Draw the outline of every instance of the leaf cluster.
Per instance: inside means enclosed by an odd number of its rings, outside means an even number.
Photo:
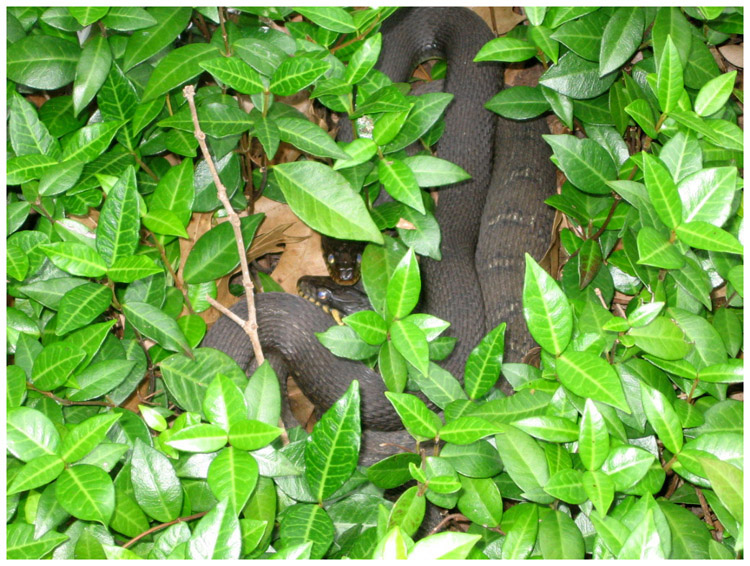
[[[452,97],[442,93],[411,94],[374,68],[382,45],[379,25],[393,9],[295,8],[25,7],[7,9],[8,142],[7,179],[7,352],[7,558],[523,558],[726,558],[743,552],[743,410],[734,393],[742,392],[743,249],[742,90],[716,48],[742,42],[742,8],[526,8],[527,24],[485,45],[476,61],[541,62],[545,69],[537,87],[509,87],[487,102],[487,108],[509,119],[529,119],[551,111],[572,134],[545,136],[566,182],[546,203],[563,213],[563,267],[555,279],[527,256],[523,301],[526,324],[541,349],[541,366],[503,363],[504,323],[494,329],[474,348],[460,377],[435,364],[451,352],[452,340],[440,335],[450,322],[414,312],[421,288],[416,253],[440,260],[439,230],[426,189],[462,181],[467,172],[428,151],[445,128],[441,116]],[[237,244],[223,214],[182,86],[196,85],[197,117],[234,209],[246,209],[258,192],[287,203],[305,224],[329,236],[370,241],[363,258],[363,278],[373,309],[349,316],[319,337],[334,353],[377,366],[416,450],[397,453],[367,468],[357,466],[362,435],[357,381],[309,432],[278,428],[282,400],[277,377],[264,363],[249,380],[235,362],[219,351],[198,347],[207,329],[202,317],[221,280],[239,267]],[[292,104],[301,90],[323,106],[359,122],[355,141],[339,143]],[[458,510],[468,522],[466,532],[443,532],[414,541],[429,505]],[[251,214],[242,218],[243,241],[250,248],[264,215]],[[496,386],[501,374],[517,391],[507,398]],[[381,185],[395,200],[373,207]],[[437,440],[435,452],[419,455],[420,443]],[[409,158],[404,149],[416,141],[426,149]],[[201,212],[211,225],[193,236]],[[398,487],[403,490],[394,503],[383,492]],[[440,414],[409,390],[420,389]],[[399,240],[381,233],[395,227]]]

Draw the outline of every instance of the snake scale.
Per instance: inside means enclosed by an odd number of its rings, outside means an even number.
[[[503,86],[501,65],[471,62],[479,49],[495,36],[480,17],[466,8],[417,8],[399,10],[384,22],[381,30],[384,36],[378,68],[396,82],[406,82],[417,64],[432,56],[445,57],[448,67],[444,90],[455,95],[445,114],[445,132],[437,146],[437,155],[461,166],[472,175],[472,179],[440,190],[436,216],[442,231],[441,262],[424,258],[420,263],[423,285],[422,310],[453,323],[447,334],[459,338],[454,352],[441,364],[460,380],[468,354],[486,333],[502,321],[507,321],[505,361],[518,361],[533,343],[526,330],[521,307],[525,251],[538,259],[547,247],[554,212],[542,202],[555,187],[555,171],[549,160],[550,152],[540,135],[547,132],[546,123],[540,119],[524,122],[505,121],[484,108],[484,104]],[[259,337],[264,350],[281,376],[288,369],[303,392],[319,411],[327,410],[346,390],[353,379],[359,380],[363,431],[362,464],[372,463],[388,453],[379,454],[378,444],[384,437],[379,431],[392,431],[389,441],[408,442],[400,420],[384,395],[385,389],[381,376],[361,363],[336,357],[320,344],[314,333],[324,331],[333,324],[331,317],[303,298],[285,293],[263,293],[256,296]],[[250,342],[241,329],[225,316],[212,325],[202,345],[222,350],[236,360],[241,367],[249,370],[254,360]],[[241,317],[247,317],[245,301],[239,301],[230,309]],[[286,405],[283,416],[286,422],[294,424]]]

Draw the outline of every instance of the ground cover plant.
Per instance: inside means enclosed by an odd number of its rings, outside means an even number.
[[[559,266],[548,274],[529,256],[523,295],[528,328],[542,350],[540,366],[502,363],[503,326],[487,334],[463,378],[431,369],[446,345],[431,322],[415,333],[404,323],[416,302],[404,292],[420,281],[416,255],[434,251],[437,232],[429,207],[419,211],[424,188],[459,181],[465,172],[435,157],[403,158],[401,148],[420,137],[428,149],[439,136],[446,100],[414,102],[374,68],[381,47],[380,25],[393,8],[41,7],[7,8],[7,374],[7,558],[24,558],[734,558],[743,554],[743,263],[742,8],[539,7],[495,12],[519,25],[483,47],[476,60],[543,66],[538,85],[507,88],[486,103],[491,110],[513,120],[554,114],[558,128],[545,138],[566,181],[548,203],[560,212]],[[371,242],[363,268],[375,310],[321,338],[351,358],[377,360],[381,347],[400,360],[381,370],[404,426],[418,440],[440,438],[444,445],[425,457],[406,451],[363,469],[349,447],[360,444],[357,384],[309,432],[279,429],[280,397],[276,375],[264,364],[250,379],[221,352],[199,348],[211,304],[240,264],[238,244],[255,258],[277,248],[281,230],[266,232],[252,204],[260,192],[289,206],[310,227],[342,237],[365,233]],[[321,109],[377,120],[373,137],[337,144],[321,125]],[[397,201],[389,216],[370,209],[362,197],[383,183]],[[451,520],[415,541],[428,504],[451,510]],[[409,377],[430,376],[426,394],[443,411],[443,420],[403,387]],[[380,234],[403,216],[418,229],[398,228],[401,244]],[[507,398],[495,387],[501,372],[517,391]],[[270,278],[257,274],[260,287],[278,289]],[[399,307],[384,318],[384,301]],[[382,492],[403,487],[394,501]],[[381,166],[387,156],[405,167]]]

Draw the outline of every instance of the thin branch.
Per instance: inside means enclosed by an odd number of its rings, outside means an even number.
[[[238,250],[242,272],[242,278],[247,303],[248,319],[240,325],[249,337],[251,341],[256,359],[259,365],[265,360],[257,332],[258,327],[253,293],[254,287],[250,276],[241,228],[240,219],[229,201],[227,190],[220,178],[206,143],[206,136],[200,127],[194,99],[195,91],[193,85],[188,85],[182,90],[188,102],[195,130],[194,134],[199,144],[217,189],[217,196],[222,203],[227,213],[229,221],[233,228]]]
[[[202,517],[208,513],[208,511],[204,511],[187,517],[179,517],[171,521],[157,525],[145,531],[123,544],[121,548],[128,548],[142,538],[160,530],[178,523],[191,521]]]
[[[115,403],[104,401],[74,401],[67,399],[61,398],[48,391],[42,390],[27,382],[26,387],[30,390],[37,392],[53,400],[59,404],[65,406],[92,406],[115,407]]]

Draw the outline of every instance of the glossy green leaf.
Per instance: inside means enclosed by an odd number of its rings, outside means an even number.
[[[129,283],[159,273],[163,273],[163,268],[154,263],[153,259],[146,256],[141,256],[137,255],[129,257],[122,257],[115,261],[107,271],[107,275],[113,282],[122,283]]]
[[[8,488],[8,495],[30,490],[41,487],[55,480],[63,471],[65,467],[65,463],[58,455],[45,455],[30,460],[14,477]]]
[[[523,312],[531,335],[544,349],[552,353],[559,354],[563,352],[567,346],[572,333],[572,312],[566,297],[557,284],[533,259],[530,255],[526,254],[526,267],[523,294]]]
[[[172,51],[159,62],[150,77],[143,94],[142,101],[148,101],[168,92],[199,75],[204,70],[199,63],[219,57],[219,53],[214,45],[202,43],[196,43],[178,48]]]
[[[486,335],[470,353],[466,363],[465,372],[465,390],[471,399],[477,399],[488,393],[498,380],[502,365],[505,340],[506,323],[501,323]]]
[[[229,443],[236,448],[243,450],[257,450],[266,446],[281,434],[282,430],[278,427],[256,420],[246,419],[233,424],[229,430]]]
[[[344,80],[349,84],[356,84],[370,71],[377,61],[382,47],[382,35],[378,33],[366,39],[365,39],[355,52],[352,55],[347,66]]]
[[[499,488],[492,479],[486,478],[479,479],[460,476],[462,492],[458,500],[458,508],[465,516],[474,522],[489,527],[494,527],[499,525],[502,518],[503,508],[503,501]]]
[[[674,244],[669,241],[663,234],[655,229],[645,225],[638,233],[637,238],[637,243],[639,259],[637,261],[638,264],[648,265],[665,269],[678,269],[682,267],[685,262],[683,257]]]
[[[397,159],[381,159],[378,163],[378,174],[379,178],[387,192],[396,200],[402,202],[424,214],[425,210],[422,198],[422,193],[420,189],[415,176],[411,169],[402,161]]]
[[[389,153],[406,147],[426,134],[437,122],[447,106],[453,100],[453,95],[449,93],[434,92],[436,93],[425,93],[418,96],[409,97],[408,101],[412,104],[411,108],[404,109],[408,112],[404,125],[392,140],[385,146],[384,151]]]
[[[138,246],[140,225],[139,195],[137,191],[135,170],[129,166],[112,188],[102,209],[97,227],[97,250],[106,263],[110,266],[119,258],[132,256]]]
[[[53,343],[45,346],[35,359],[31,376],[31,380],[37,388],[47,391],[52,391],[64,384],[83,358],[85,354],[64,343]]]
[[[188,7],[153,7],[146,10],[151,17],[156,20],[157,24],[135,32],[130,36],[123,59],[123,70],[127,71],[159,52],[171,43],[184,29],[190,20],[192,9]]]
[[[9,118],[8,131],[11,145],[16,156],[36,154],[43,154],[55,158],[59,156],[59,145],[43,122],[39,119],[36,108],[25,98],[14,92],[10,98]]]
[[[577,395],[605,403],[630,414],[631,410],[626,400],[620,379],[612,366],[604,359],[590,352],[578,352],[568,350],[558,358],[556,366],[559,379],[563,385]]]
[[[449,422],[440,429],[440,435],[442,439],[456,445],[466,445],[471,444],[485,437],[498,432],[498,426],[491,423],[479,417],[465,415]]]
[[[135,361],[124,359],[112,359],[93,363],[73,377],[77,387],[71,389],[67,396],[73,401],[87,401],[103,395],[109,392],[119,385],[129,374],[135,365]]]
[[[403,319],[414,309],[419,299],[421,287],[419,268],[416,256],[413,249],[410,249],[394,269],[387,286],[386,295],[386,302],[390,316],[396,319]]]
[[[587,99],[596,97],[604,93],[612,86],[617,74],[613,72],[602,77],[599,76],[599,65],[581,58],[573,52],[569,52],[560,57],[557,64],[549,68],[542,76],[538,82],[542,85],[574,99]]]
[[[109,44],[106,38],[102,36],[98,36],[91,39],[84,47],[77,64],[72,97],[73,97],[74,114],[78,114],[95,96],[103,84],[109,72],[112,61],[112,56]]]
[[[684,83],[683,78],[683,65],[680,58],[680,55],[670,35],[667,35],[659,65],[657,79],[657,94],[660,106],[663,112],[671,112],[676,106],[678,101],[682,95]]]
[[[735,520],[742,526],[744,515],[743,504],[744,498],[742,486],[744,485],[743,478],[743,471],[729,463],[718,460],[710,460],[704,459],[705,464],[703,467],[714,491]]]
[[[44,244],[39,247],[56,266],[69,273],[86,277],[98,277],[103,276],[106,270],[106,266],[100,255],[97,252],[86,245],[73,242],[59,242],[50,244]]]
[[[424,332],[409,321],[397,320],[390,325],[389,331],[391,339],[396,350],[412,365],[423,375],[427,375],[429,366],[429,347]]]
[[[550,109],[550,105],[539,87],[534,88],[526,86],[514,86],[501,91],[497,94],[485,104],[486,108],[504,117],[517,120],[533,118],[541,114]]]
[[[544,492],[543,488],[549,480],[549,471],[543,449],[531,436],[512,426],[503,426],[503,431],[495,436],[496,446],[502,458],[505,469],[515,484],[524,491],[527,498],[541,504],[551,503],[554,499]]]
[[[658,138],[658,133],[655,126],[655,121],[652,108],[646,100],[642,99],[636,99],[626,106],[624,107],[624,111],[631,117],[632,117],[645,134],[653,139]]]
[[[369,344],[376,345],[380,345],[386,340],[387,328],[385,322],[382,317],[373,311],[366,310],[355,313],[342,319],[343,323],[354,329],[361,338]]]
[[[418,486],[412,486],[401,494],[391,510],[388,520],[388,528],[397,526],[408,536],[413,536],[421,524],[425,515],[426,500],[425,496],[418,493]]]
[[[282,164],[274,166],[274,175],[279,184],[290,207],[304,222],[313,228],[333,237],[344,239],[370,240],[376,243],[382,243],[382,235],[370,218],[360,197],[352,189],[344,177],[330,168],[320,163],[309,161]]]
[[[46,415],[39,411],[28,407],[18,407],[8,411],[6,418],[6,439],[8,452],[22,461],[27,462],[41,456],[57,454],[60,443],[60,435],[52,422]]]
[[[234,236],[233,228],[229,222],[225,222],[216,226],[201,236],[192,248],[183,268],[183,279],[188,283],[194,284],[210,281],[221,277],[231,272],[238,266],[240,262],[237,243]],[[250,246],[257,228],[264,218],[262,213],[241,218],[240,222],[244,245],[246,249]]]
[[[360,435],[361,437],[359,382],[354,380],[341,398],[326,411],[315,426],[305,449],[306,478],[317,501],[321,503],[344,485],[354,471],[359,457]]]
[[[732,167],[718,167],[701,169],[683,178],[678,185],[679,196],[682,202],[685,222],[704,221],[719,227],[723,226],[729,217],[736,188],[736,169]]]
[[[731,94],[736,80],[737,71],[732,71],[723,74],[710,80],[702,86],[695,99],[694,108],[695,112],[700,116],[708,116],[717,112],[725,105]]]
[[[667,398],[659,391],[641,382],[641,398],[646,416],[649,422],[654,429],[658,437],[667,449],[675,454],[681,451],[683,443],[683,435],[681,422],[677,414]]]
[[[611,449],[601,469],[605,473],[614,481],[616,491],[622,491],[634,485],[645,476],[655,459],[652,454],[634,446],[618,446]]]
[[[403,158],[403,163],[407,164],[415,176],[417,183],[420,187],[434,187],[456,183],[472,177],[462,168],[446,160],[431,156],[420,155]]]
[[[547,560],[554,559],[582,559],[584,555],[584,541],[581,532],[574,521],[567,515],[556,509],[540,517],[539,533],[538,537],[543,558]]]
[[[606,182],[616,179],[616,170],[611,158],[605,149],[591,139],[579,139],[574,136],[566,135],[543,135],[544,140],[551,146],[560,164],[560,167],[567,177],[577,188],[588,193],[597,194],[610,194],[610,189]]]
[[[357,30],[351,15],[345,9],[340,7],[331,6],[329,7],[305,8],[295,8],[295,10],[306,18],[324,28],[333,31],[343,33],[353,32]]]
[[[692,247],[705,250],[738,254],[743,254],[743,247],[736,237],[723,229],[703,221],[694,221],[690,222],[685,222],[675,227],[675,232],[678,238],[686,244]]]
[[[646,187],[650,198],[659,217],[669,229],[673,229],[682,222],[683,211],[681,202],[677,188],[668,170],[654,157],[647,153],[643,153],[644,173]]]
[[[84,457],[97,447],[100,443],[104,441],[107,433],[111,428],[120,418],[122,414],[114,413],[106,413],[92,416],[76,426],[63,440],[60,457],[67,463],[72,463],[77,461]]]
[[[308,55],[302,54],[283,60],[282,62],[274,72],[269,86],[270,91],[279,96],[289,96],[294,94],[307,87],[323,75],[330,67],[330,62],[319,58],[315,55]]]
[[[112,291],[104,285],[89,282],[67,291],[60,301],[58,313],[58,318],[55,333],[60,336],[86,325],[94,320],[108,308],[112,299]]]
[[[403,393],[386,392],[385,394],[399,415],[405,427],[413,436],[425,438],[431,438],[435,436],[442,425],[441,421],[437,415],[428,409],[424,402],[414,395]]]
[[[306,119],[294,117],[279,117],[275,119],[281,140],[289,143],[303,151],[321,157],[328,157],[337,159],[348,158],[348,154],[341,150],[324,130]],[[274,170],[279,167],[275,165]],[[279,164],[285,166],[289,164]]]
[[[55,493],[57,500],[64,509],[71,515],[82,520],[96,521],[106,525],[109,521],[115,506],[115,491],[110,476],[103,469],[89,465],[81,464],[66,469],[57,480]]]
[[[213,75],[217,80],[234,89],[240,93],[249,95],[261,93],[265,90],[266,86],[260,74],[246,63],[240,59],[235,57],[219,57],[199,62],[199,66]]]
[[[32,34],[8,46],[7,55],[7,75],[9,79],[35,89],[44,90],[55,90],[68,84],[73,81],[81,51],[77,44],[58,37],[44,34]]]
[[[118,130],[122,127],[123,122],[119,121],[108,121],[89,125],[82,128],[65,139],[63,145],[63,159],[69,162],[77,162],[90,163],[106,151]]]
[[[258,465],[254,458],[244,450],[230,446],[220,451],[208,467],[207,481],[215,497],[220,500],[226,498],[228,502],[228,507],[237,513],[244,507],[255,487],[259,476],[258,471]]]
[[[509,37],[500,37],[490,41],[482,47],[474,58],[474,62],[490,61],[513,62],[524,61],[533,57],[536,53],[536,47],[526,41]]]
[[[129,323],[133,325],[139,332],[155,341],[167,350],[189,352],[190,347],[176,321],[161,310],[148,303],[133,301],[122,305],[123,311]]]
[[[333,523],[324,509],[316,505],[304,504],[296,504],[287,511],[282,520],[279,529],[279,537],[281,544],[286,547],[306,543],[312,543],[310,558],[319,559],[323,557],[333,541],[335,531]]]
[[[117,6],[110,7],[106,15],[101,22],[108,28],[115,29],[119,31],[132,31],[153,26],[157,23],[156,19],[152,16],[145,9],[137,7],[123,7]]]
[[[560,470],[552,476],[544,487],[544,490],[555,498],[570,504],[580,504],[586,501],[588,498],[583,486],[583,472],[569,468]]]
[[[642,41],[645,21],[644,9],[635,7],[620,7],[615,10],[603,31],[599,59],[599,75],[603,76],[616,70],[630,59]]]

